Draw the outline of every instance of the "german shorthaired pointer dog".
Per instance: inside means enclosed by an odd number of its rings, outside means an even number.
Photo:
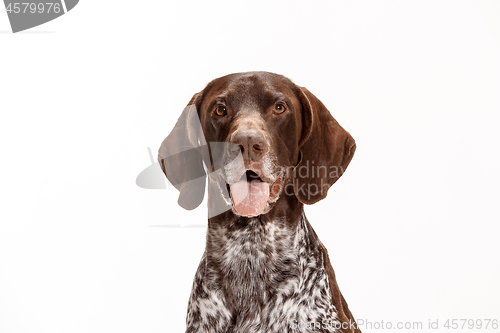
[[[205,250],[195,277],[188,307],[186,332],[243,333],[331,332],[360,332],[339,288],[326,250],[304,214],[303,204],[312,204],[325,198],[329,187],[337,181],[351,161],[356,147],[354,139],[340,126],[320,100],[305,88],[296,85],[284,76],[265,72],[251,72],[227,75],[210,82],[203,91],[195,94],[159,150],[159,163],[170,182],[180,191],[178,203],[186,209],[193,209],[202,202],[208,177],[208,226]]]

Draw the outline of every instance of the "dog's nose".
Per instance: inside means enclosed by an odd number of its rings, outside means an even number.
[[[240,130],[233,135],[231,142],[234,144],[232,150],[231,148],[231,152],[235,157],[241,150],[244,160],[251,160],[255,161],[260,160],[267,151],[268,146],[266,141],[263,135],[259,131],[252,129],[247,129],[245,130]]]

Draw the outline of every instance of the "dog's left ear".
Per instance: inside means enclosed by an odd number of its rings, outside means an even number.
[[[180,206],[188,210],[194,209],[200,205],[204,197],[206,180],[206,173],[203,167],[203,161],[210,166],[210,159],[206,142],[200,121],[198,110],[201,104],[201,93],[196,93],[186,107],[169,135],[164,139],[159,150],[158,159],[160,166],[168,179],[180,192],[178,202]]]
[[[341,176],[349,164],[354,154],[356,147],[355,141],[349,133],[340,126],[320,100],[305,88],[300,87],[299,96],[303,109],[302,119],[303,129],[299,146],[301,159],[293,171],[293,184],[295,194],[301,203],[312,204],[325,198],[328,190]]]

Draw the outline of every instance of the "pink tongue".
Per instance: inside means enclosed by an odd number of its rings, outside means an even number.
[[[267,183],[260,181],[247,182],[246,177],[242,177],[242,179],[234,184],[230,185],[231,195],[235,209],[242,216],[257,216],[261,214],[269,198],[269,186]]]

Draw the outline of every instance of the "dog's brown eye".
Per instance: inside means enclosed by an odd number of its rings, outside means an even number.
[[[274,110],[273,111],[277,114],[282,114],[286,109],[286,108],[283,104],[279,103],[278,103],[274,106]]]
[[[227,115],[227,111],[225,106],[221,105],[217,106],[215,110],[215,114],[218,116],[223,116]]]

